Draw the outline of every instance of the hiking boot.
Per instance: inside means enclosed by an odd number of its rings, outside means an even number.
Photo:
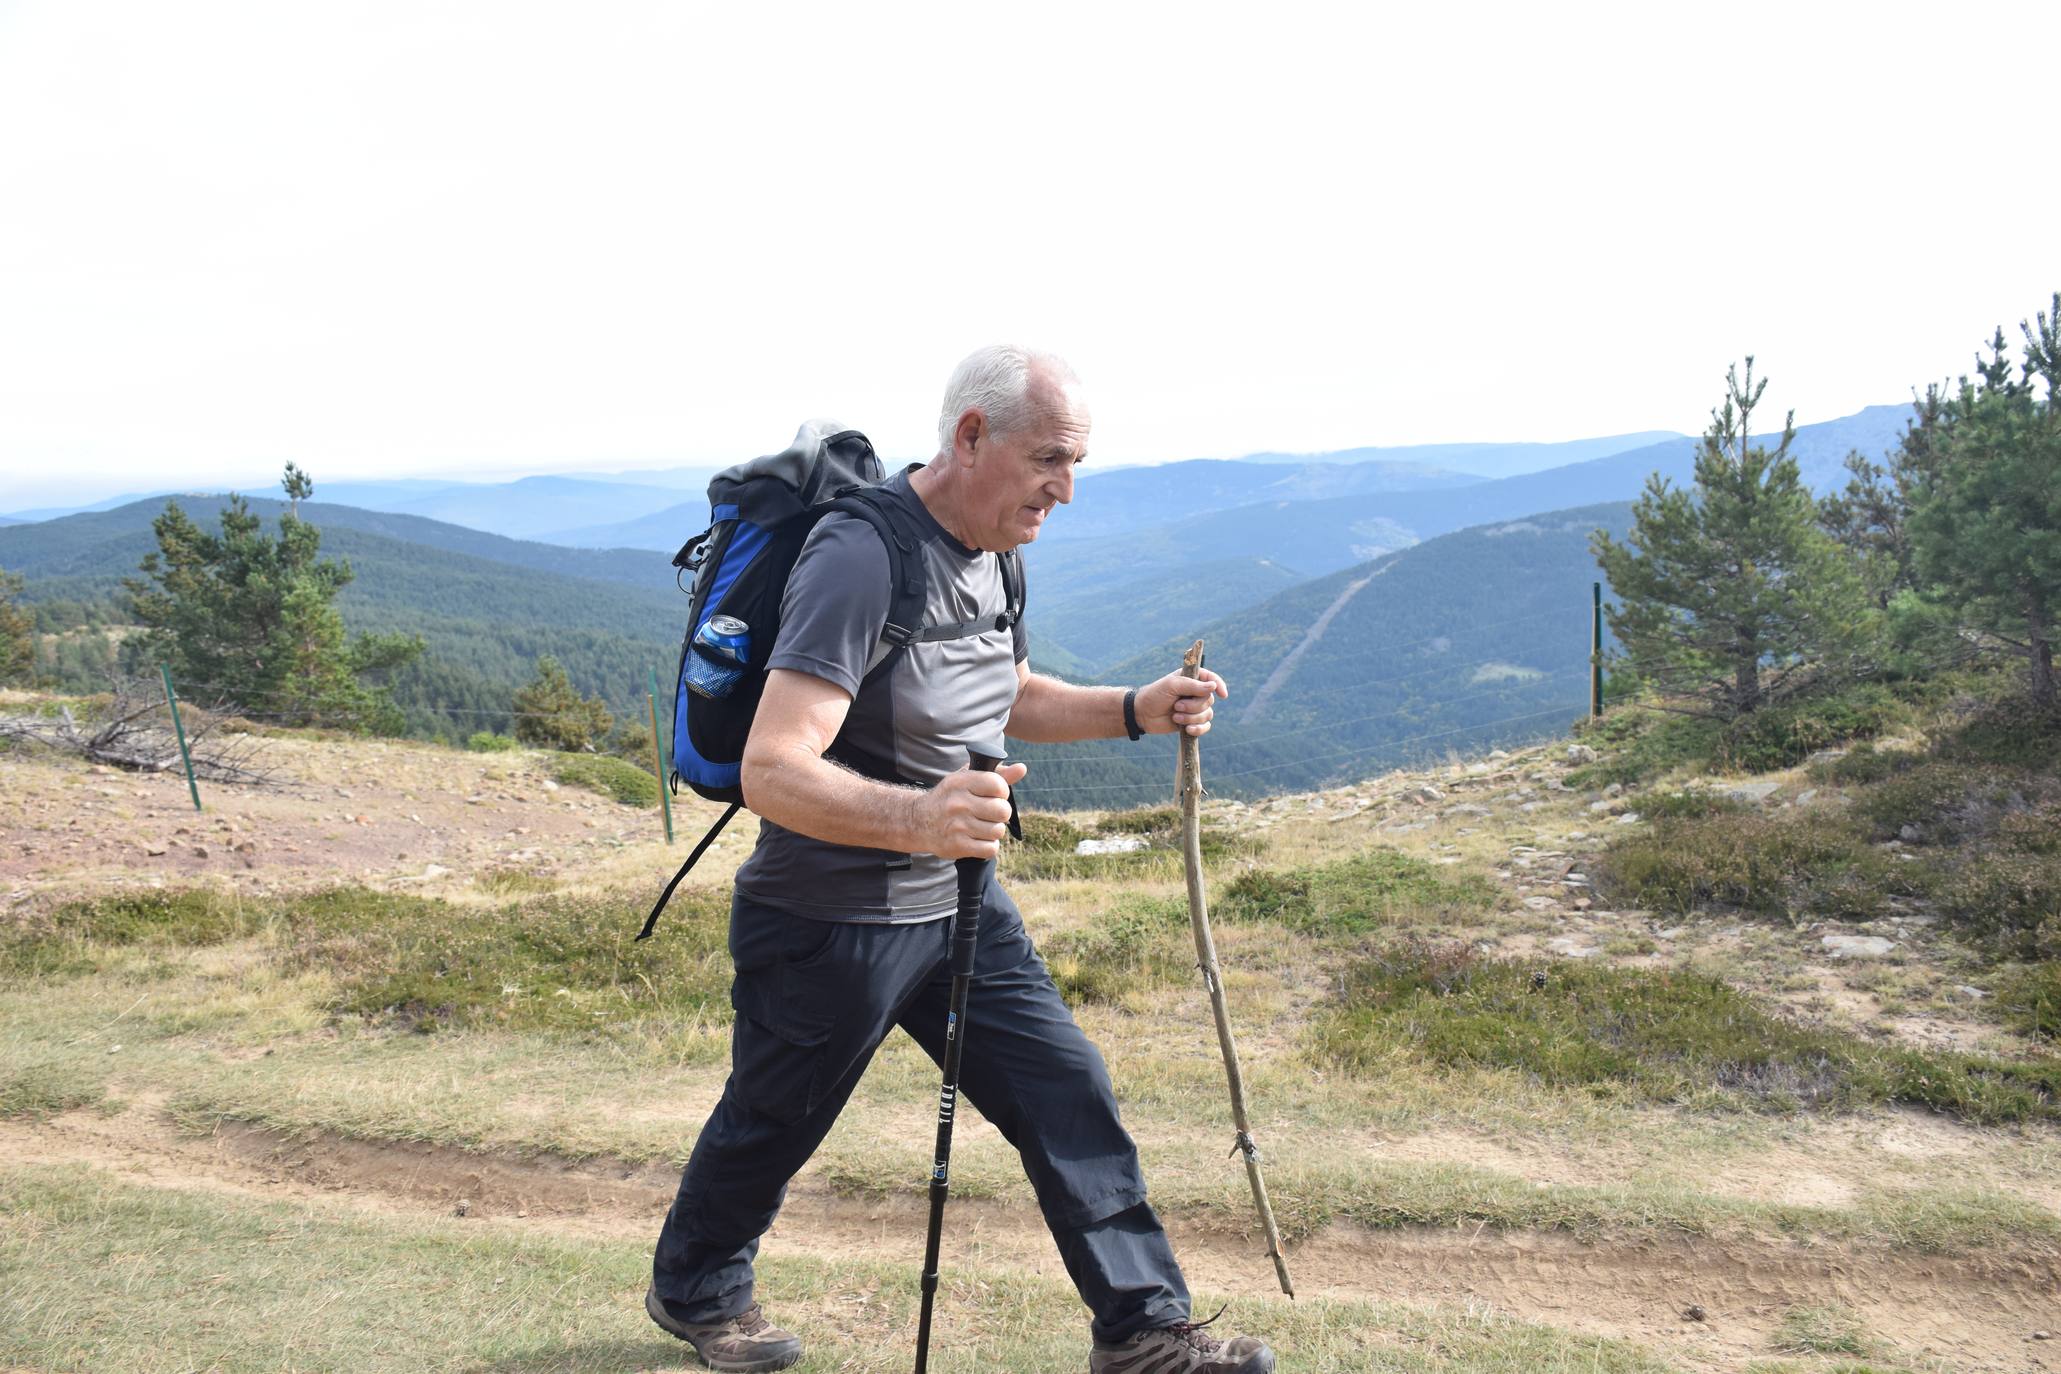
[[[738,1315],[717,1323],[699,1324],[683,1322],[670,1315],[655,1290],[647,1291],[646,1308],[653,1321],[669,1333],[690,1344],[707,1368],[739,1374],[754,1374],[785,1369],[799,1361],[803,1350],[800,1338],[769,1323],[756,1302]]]
[[[1225,1341],[1212,1338],[1201,1329],[1210,1323],[1179,1322],[1169,1327],[1146,1330],[1112,1346],[1096,1341],[1090,1359],[1089,1374],[1271,1374],[1275,1367],[1274,1353],[1257,1337],[1241,1335]]]

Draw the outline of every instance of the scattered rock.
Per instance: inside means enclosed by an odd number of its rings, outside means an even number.
[[[1493,815],[1493,811],[1490,807],[1471,803],[1464,803],[1448,808],[1443,814],[1447,816],[1460,816],[1487,817]]]
[[[1879,936],[1830,935],[1822,937],[1821,944],[1827,953],[1833,958],[1879,958],[1887,955],[1895,946],[1895,941]]]
[[[1794,804],[1798,806],[1807,806],[1818,796],[1818,789],[1812,788],[1801,792],[1794,800]]]
[[[1569,745],[1566,751],[1566,758],[1568,763],[1576,765],[1591,763],[1597,761],[1598,753],[1591,747],[1579,743]]]
[[[1924,838],[1923,828],[1913,823],[1905,823],[1899,827],[1898,838],[1906,844],[1922,843]]]
[[[454,1216],[465,1217],[469,1215],[472,1205],[469,1199],[459,1199],[454,1208]]]
[[[1638,822],[1642,819],[1641,814],[1635,811],[1628,811],[1616,817],[1617,822],[1621,824],[1629,824]]]
[[[1603,794],[1606,797],[1615,797],[1620,795],[1624,790],[1622,784],[1613,782],[1604,789]]]
[[[1444,800],[1444,793],[1439,789],[1429,784],[1425,784],[1404,793],[1405,799],[1417,801],[1426,804],[1432,804]]]
[[[1705,1308],[1699,1304],[1691,1304],[1683,1309],[1681,1315],[1684,1320],[1695,1322],[1703,1322],[1708,1318]]]
[[[1093,855],[1131,853],[1143,850],[1149,846],[1145,837],[1136,835],[1119,835],[1113,837],[1084,839],[1078,842],[1075,851],[1076,855]]]
[[[1602,815],[1620,810],[1624,807],[1624,802],[1614,799],[1602,799],[1589,803],[1588,810],[1592,813]]]
[[[1992,994],[1982,989],[1968,985],[1956,985],[1953,990],[1958,994],[1971,1000],[1980,1000],[1986,998]]]
[[[1561,936],[1547,940],[1543,946],[1549,951],[1570,958],[1588,958],[1599,952],[1595,946],[1584,944],[1575,937]]]
[[[193,847],[193,853],[194,857],[204,860],[210,857],[209,850],[204,846],[197,845]]]
[[[556,782],[550,779],[546,779],[541,782],[542,789],[547,792],[554,792],[558,790],[560,785]]]
[[[1756,781],[1736,784],[1724,788],[1721,795],[1732,800],[1757,804],[1763,802],[1780,790],[1781,783],[1765,781]]]
[[[153,842],[147,842],[143,845],[146,855],[153,857],[163,856],[168,852],[165,845]]]
[[[1529,910],[1540,911],[1553,910],[1558,908],[1559,904],[1554,898],[1542,896],[1525,897],[1522,904]]]
[[[1653,931],[1654,938],[1669,941],[1675,940],[1685,933],[1687,927],[1681,926]]]
[[[1592,899],[1585,896],[1575,898],[1572,904],[1577,911],[1587,911],[1591,909],[1593,905]]]

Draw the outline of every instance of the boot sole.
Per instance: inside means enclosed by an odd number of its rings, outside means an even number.
[[[713,1360],[702,1353],[685,1327],[667,1314],[654,1291],[648,1290],[645,1304],[647,1313],[660,1328],[689,1345],[704,1366],[721,1374],[767,1374],[788,1368],[800,1360],[802,1353],[799,1348],[790,1352],[746,1360]]]

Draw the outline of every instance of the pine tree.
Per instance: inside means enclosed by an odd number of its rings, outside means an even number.
[[[513,708],[516,713],[514,732],[517,739],[529,746],[575,752],[596,749],[608,736],[614,720],[599,697],[585,698],[574,688],[558,660],[548,655],[538,658],[535,678],[514,694]]]
[[[287,461],[281,485],[290,502],[290,513],[297,519],[299,501],[312,497],[313,485],[312,478],[292,461]]]
[[[2050,710],[2059,707],[2054,666],[2056,616],[2061,613],[2061,293],[2054,294],[2052,310],[2020,325],[2026,341],[2023,364],[2015,370],[2006,357],[2003,330],[1995,331],[1988,359],[1977,358],[1977,378],[1928,392],[1937,416],[1912,460],[1915,476],[1908,522],[1915,567],[1933,594],[1953,606],[1966,626],[1992,634],[2025,655],[2032,699]]]
[[[1789,452],[1794,435],[1792,413],[1774,450],[1752,442],[1751,419],[1767,383],[1753,379],[1753,358],[1747,358],[1743,384],[1736,367],[1727,371],[1727,393],[1697,451],[1693,487],[1677,488],[1655,473],[1634,508],[1634,525],[1623,545],[1599,530],[1591,545],[1618,601],[1605,614],[1630,673],[1668,696],[1701,700],[1702,709],[1727,719],[1753,712],[1815,671],[1848,667],[1868,612],[1865,594],[1851,559],[1817,524],[1817,509]]]
[[[10,685],[27,681],[32,675],[35,663],[36,639],[34,617],[19,604],[25,580],[18,574],[0,570],[0,685]]]
[[[229,705],[263,717],[360,730],[395,730],[401,724],[384,688],[363,683],[361,676],[398,667],[423,651],[420,638],[395,635],[347,635],[333,599],[353,577],[348,563],[319,558],[320,531],[290,514],[282,515],[275,540],[241,498],[232,498],[221,512],[219,535],[206,532],[171,501],[152,524],[159,546],[141,561],[142,577],[125,580],[134,617],[147,631],[125,650],[132,667],[167,662],[184,696]]]

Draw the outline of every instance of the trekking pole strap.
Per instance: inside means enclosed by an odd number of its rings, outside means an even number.
[[[703,836],[665,887],[636,938],[639,942],[651,936],[662,913],[675,889],[715,840],[720,833],[741,808],[741,803],[732,803]]]

